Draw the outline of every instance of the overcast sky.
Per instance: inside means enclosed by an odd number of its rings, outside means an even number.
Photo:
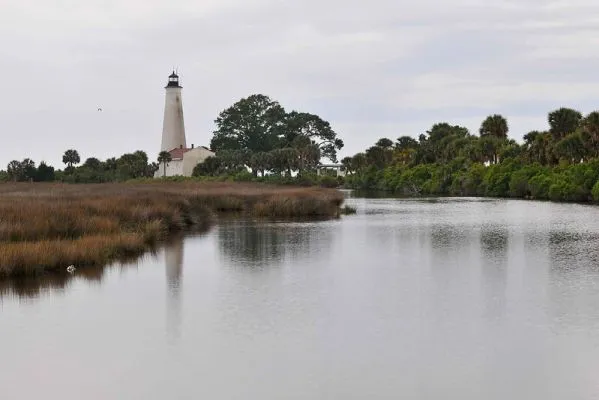
[[[0,72],[3,93],[0,97],[0,169],[11,160],[28,157],[60,166],[62,153],[69,148],[79,149],[82,159],[93,156],[103,159],[140,149],[155,159],[160,147],[165,85],[173,66],[178,67],[183,87],[183,101],[188,144],[208,145],[218,113],[241,98],[259,92],[279,101],[285,108],[314,113],[329,121],[346,144],[340,156],[353,155],[381,137],[418,136],[434,123],[444,121],[464,125],[476,134],[482,118],[494,112],[508,117],[511,136],[518,140],[530,129],[545,129],[547,111],[566,105],[587,113],[599,107],[599,3],[595,0],[303,0],[299,1],[249,0],[0,0]]]

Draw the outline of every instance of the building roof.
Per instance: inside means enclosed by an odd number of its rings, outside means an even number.
[[[321,168],[336,168],[343,167],[343,164],[319,164],[318,167]]]
[[[167,85],[166,84],[165,88],[173,87],[178,88],[182,88],[179,83],[179,76],[173,70],[173,72],[169,77]]]
[[[208,151],[212,151],[210,149],[204,146],[196,146],[198,147],[190,148],[176,148],[169,151],[173,160],[182,159],[184,154],[189,151],[193,150],[200,149],[200,148]]]
[[[180,159],[182,159],[184,154],[185,153],[190,150],[192,149],[190,148],[176,148],[169,151],[173,160]]]

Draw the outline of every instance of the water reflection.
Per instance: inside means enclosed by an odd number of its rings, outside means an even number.
[[[117,263],[104,267],[87,267],[77,269],[74,275],[69,274],[65,272],[58,272],[48,273],[41,276],[18,277],[12,278],[0,279],[0,299],[6,297],[16,297],[22,300],[28,299],[31,300],[50,294],[62,294],[74,282],[79,281],[83,281],[90,286],[100,286],[104,280],[108,270],[116,268],[124,269],[133,267],[137,264],[130,262]]]
[[[483,253],[483,255],[487,257],[491,260],[498,261],[504,263],[508,248],[508,240],[509,232],[507,226],[503,224],[483,224],[481,228],[480,240]]]
[[[509,230],[505,224],[483,224],[480,233],[480,244],[481,248],[480,257],[480,266],[482,286],[485,293],[484,297],[484,315],[488,318],[493,319],[497,319],[504,316],[506,309],[506,295],[508,276],[508,268],[507,270],[508,259]]]
[[[0,298],[7,297],[17,297],[23,299],[35,299],[46,294],[55,293],[64,293],[65,289],[69,287],[74,280],[83,280],[91,286],[97,286],[101,285],[106,273],[106,268],[100,267],[89,267],[87,268],[81,268],[77,270],[76,275],[72,275],[65,273],[51,273],[36,277],[20,277],[4,279],[0,279]]]
[[[596,304],[599,303],[599,293],[597,289],[597,282],[599,278],[599,257],[597,245],[599,241],[596,233],[586,232],[570,228],[560,227],[549,232],[548,246],[549,262],[549,281],[547,293],[549,300],[556,305],[549,309],[548,313],[560,331],[578,332],[583,333],[588,331],[588,321],[593,319],[597,314]]]
[[[81,270],[74,276],[55,276],[33,285],[27,282],[0,283],[3,296],[40,296],[40,307],[22,307],[18,299],[3,300],[0,355],[11,362],[0,363],[0,382],[4,398],[50,398],[75,399],[133,398],[160,399],[172,397],[173,388],[183,398],[274,399],[290,397],[311,399],[380,398],[523,399],[599,398],[595,374],[599,367],[599,273],[597,269],[599,233],[599,208],[581,210],[575,206],[527,202],[471,202],[440,200],[436,203],[392,200],[360,201],[363,212],[349,218],[323,223],[275,223],[251,221],[224,222],[203,239],[177,238],[166,245],[157,259],[146,258],[136,273],[119,274],[117,269]],[[46,287],[68,288],[68,296],[43,296]]]
[[[167,291],[167,302],[166,307],[167,319],[166,323],[168,335],[171,342],[175,342],[180,338],[181,330],[181,297],[184,253],[184,237],[176,237],[166,244],[164,251]]]
[[[56,271],[37,276],[5,278],[0,279],[0,299],[12,297],[15,297],[21,300],[34,300],[46,295],[55,294],[62,294],[75,282],[83,281],[89,286],[100,287],[111,270],[118,270],[122,271],[136,268],[146,256],[156,256],[156,249],[150,249],[147,254],[137,257],[125,257],[118,261],[106,266],[94,267],[85,267],[77,268],[74,274],[70,274],[65,271]]]
[[[566,230],[551,230],[549,233],[548,246],[551,262],[552,271],[557,272],[566,273],[579,270],[585,270],[591,272],[599,272],[599,254],[597,246],[599,242],[599,235],[595,233]]]
[[[434,250],[438,253],[445,255],[450,251],[462,251],[462,248],[468,244],[467,226],[456,224],[452,225],[448,224],[433,224],[430,230],[431,240],[431,244]]]
[[[277,223],[269,223],[262,221],[245,220],[226,222],[219,226],[218,235],[218,241],[221,253],[224,257],[234,265],[258,270],[279,265],[287,258],[301,259],[310,255],[314,256],[316,254],[313,247],[324,248],[329,248],[333,237],[331,222]]]
[[[174,297],[178,297],[180,292],[182,273],[183,271],[184,241],[183,237],[178,237],[169,242],[165,247],[164,250],[167,284],[169,294]]]
[[[60,275],[56,274],[42,278],[32,277],[20,277],[12,279],[0,279],[0,299],[4,298],[13,297],[24,299],[33,299],[50,292],[63,292],[66,287],[67,287],[71,277],[65,274]]]

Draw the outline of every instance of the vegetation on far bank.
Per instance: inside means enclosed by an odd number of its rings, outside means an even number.
[[[346,186],[353,188],[382,190],[406,196],[435,195],[509,197],[581,202],[599,201],[599,112],[593,112],[585,117],[578,111],[562,107],[548,114],[549,130],[528,132],[524,137],[524,143],[520,144],[508,138],[508,124],[506,119],[500,115],[489,116],[482,124],[479,131],[480,136],[472,135],[466,128],[445,123],[436,124],[417,139],[405,136],[398,138],[395,142],[387,138],[382,138],[364,152],[341,160],[348,172],[345,182]]]
[[[210,146],[216,155],[197,165],[193,172],[193,178],[171,177],[162,181],[249,182],[284,185],[337,187],[385,191],[406,196],[435,195],[508,197],[582,202],[599,201],[599,111],[584,116],[574,109],[562,108],[550,112],[547,117],[548,129],[529,132],[523,136],[523,144],[510,139],[508,121],[501,115],[491,115],[482,122],[478,134],[472,134],[466,127],[440,122],[418,137],[401,136],[396,141],[383,137],[365,151],[340,160],[347,175],[343,178],[315,173],[323,156],[335,162],[343,143],[328,122],[313,114],[294,111],[288,112],[277,102],[264,95],[252,95],[237,102],[219,114]],[[142,150],[102,161],[92,157],[82,163],[76,150],[70,149],[63,154],[65,169],[61,171],[42,163],[37,166],[32,160],[12,161],[5,172],[0,171],[0,181],[58,181],[68,183],[96,183],[122,181],[149,182],[162,163],[170,162],[170,156],[162,151],[153,163]]]
[[[339,215],[343,197],[341,193],[332,189],[280,187],[242,183],[186,182],[172,183],[156,180],[151,184],[135,184],[74,185],[56,184],[0,184],[0,276],[29,275],[64,268],[69,265],[100,265],[120,258],[139,255],[173,232],[189,228],[207,228],[211,223],[215,214],[228,212],[243,213],[254,216],[283,218],[308,217],[330,218]]]
[[[15,160],[9,162],[5,171],[0,171],[0,182],[51,182],[74,183],[97,183],[122,182],[135,179],[152,177],[159,166],[157,162],[151,162],[147,154],[141,150],[124,154],[119,157],[112,157],[102,161],[94,157],[89,157],[80,166],[81,160],[78,150],[70,149],[63,154],[64,169],[60,170],[42,161],[38,164],[29,158],[25,158],[21,161]]]

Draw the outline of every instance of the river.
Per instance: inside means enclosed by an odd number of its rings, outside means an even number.
[[[223,221],[205,234],[176,239],[166,247],[133,263],[76,271],[73,277],[0,282],[0,383],[2,399],[454,399],[599,399],[599,208],[591,206],[490,199],[394,199],[349,197],[347,203],[356,207],[358,214],[324,222]]]

